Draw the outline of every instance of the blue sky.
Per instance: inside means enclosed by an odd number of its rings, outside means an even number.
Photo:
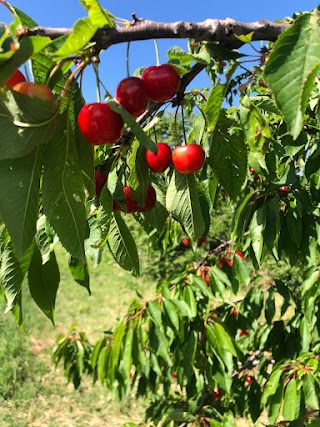
[[[100,0],[101,5],[112,12],[116,16],[130,20],[133,11],[140,17],[161,22],[172,22],[181,20],[197,22],[210,18],[224,19],[228,17],[245,22],[255,21],[261,19],[276,20],[291,15],[297,11],[311,10],[319,4],[317,0],[269,0],[265,2],[249,0],[229,0],[225,1],[203,0],[162,0],[158,1],[142,0]],[[11,0],[11,4],[19,8],[34,19],[39,25],[55,27],[71,27],[77,19],[86,16],[86,12],[81,6],[79,0],[56,0],[52,1],[18,0]],[[102,54],[101,58],[100,75],[108,90],[113,94],[119,81],[126,76],[126,63],[125,59],[126,45],[118,45],[112,47]],[[139,41],[131,44],[130,51],[130,70],[134,71],[137,67],[155,65],[155,57],[153,41]],[[92,102],[96,101],[95,84],[92,74],[89,70],[86,74],[84,90],[84,95],[87,102]],[[166,62],[166,52],[171,46],[178,45],[185,49],[187,41],[181,40],[159,40],[159,46],[161,62]],[[0,21],[10,22],[10,17],[5,8],[0,6]],[[193,83],[199,87],[208,85],[208,80],[202,75]]]

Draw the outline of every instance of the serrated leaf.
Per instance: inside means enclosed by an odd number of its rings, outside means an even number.
[[[186,286],[183,293],[183,298],[184,300],[188,305],[189,306],[192,318],[196,317],[197,315],[197,306],[194,294],[192,289],[190,286]]]
[[[195,178],[193,174],[182,174],[175,170],[174,169],[167,191],[166,202],[168,211],[179,221],[184,228],[186,232],[192,240],[196,240],[202,236],[205,228],[200,206],[198,193]]]
[[[130,186],[133,198],[135,200],[138,202],[139,206],[142,206],[145,201],[146,196],[149,183],[149,169],[146,162],[145,157],[145,148],[136,140],[133,145],[132,150],[129,161],[130,174],[129,176],[128,185]]]
[[[243,137],[243,132],[238,131],[234,133],[230,133],[229,123],[228,125],[226,121],[220,128],[218,126],[212,136],[210,142],[210,152],[208,162],[221,184],[229,194],[231,198],[235,198],[239,195],[241,188],[245,181],[247,173],[247,149]]]
[[[5,312],[9,311],[13,308],[16,299],[19,295],[21,291],[21,288],[24,275],[16,258],[10,243],[1,254],[0,282],[0,283],[3,290],[7,305]]]
[[[0,80],[0,88],[4,85],[10,76],[23,64],[30,58],[43,50],[47,46],[51,43],[51,39],[49,37],[37,36],[32,36],[21,39],[19,49],[12,55],[10,55],[10,59],[5,61],[5,63],[1,63]],[[0,63],[1,61],[1,55],[0,57]]]
[[[56,297],[60,281],[60,274],[59,269],[54,252],[51,252],[49,260],[44,264],[42,264],[42,257],[39,249],[35,246],[28,272],[28,282],[31,295],[33,299],[42,311],[52,322],[54,325],[54,316]]]
[[[115,260],[122,268],[126,270],[131,271],[134,276],[139,276],[139,259],[136,244],[134,239],[127,226],[122,218],[120,213],[116,212],[111,220],[108,238],[108,242],[109,248]]]
[[[11,237],[15,249],[18,256],[22,256],[29,247],[36,232],[36,225],[38,214],[38,205],[42,159],[41,150],[37,149],[36,151],[28,156],[19,159],[5,160],[0,160],[0,214],[5,222]]]
[[[121,355],[121,360],[119,368],[119,371],[124,381],[127,382],[130,380],[130,371],[132,363],[132,356],[133,338],[134,328],[133,328],[131,323],[129,323],[126,332],[124,339],[123,349]]]
[[[237,255],[235,255],[233,259],[233,263],[232,267],[233,269],[234,275],[241,285],[243,284],[245,285],[249,285],[250,281],[250,272],[247,265],[247,262]]]
[[[271,396],[269,403],[269,409],[268,416],[269,422],[273,424],[274,423],[276,422],[280,412],[280,410],[283,400],[284,383],[282,381],[278,386],[275,393]]]
[[[263,234],[265,228],[266,220],[266,211],[265,207],[256,210],[253,215],[250,225],[249,230],[251,242],[252,247],[256,257],[258,264],[260,264],[262,256],[263,247],[264,243]]]
[[[107,102],[110,108],[117,113],[121,115],[125,123],[127,123],[135,136],[144,147],[146,149],[151,151],[157,155],[158,147],[155,142],[150,139],[137,122],[119,103],[113,100]]]
[[[83,261],[79,259],[75,258],[71,256],[68,262],[69,268],[73,278],[78,284],[86,288],[89,294],[90,295],[91,295],[90,284],[90,279],[88,266],[87,261]]]
[[[261,405],[266,405],[268,400],[270,396],[272,396],[276,393],[282,373],[281,366],[275,366],[268,379],[264,388],[263,395],[261,401]]]
[[[284,419],[289,420],[294,420],[297,416],[298,415],[296,410],[297,404],[296,406],[297,396],[297,383],[296,381],[293,377],[286,386],[285,390],[283,406],[283,415]]]
[[[81,2],[86,9],[88,10],[89,14],[90,21],[91,21],[93,25],[99,26],[103,26],[107,28],[111,28],[115,27],[114,18],[112,14],[108,11],[102,8],[97,0],[81,0]]]
[[[220,113],[223,100],[227,92],[233,74],[237,67],[236,62],[228,71],[226,77],[226,82],[223,84],[217,84],[212,88],[204,109],[206,115],[208,127],[208,132],[213,132],[217,124]]]
[[[164,307],[164,312],[168,318],[172,326],[175,331],[179,331],[179,316],[176,309],[175,305],[168,299],[164,299],[163,305]]]
[[[39,146],[46,143],[50,140],[53,131],[57,124],[58,118],[56,117],[57,105],[51,101],[47,101],[29,97],[13,91],[7,90],[0,98],[0,126],[1,130],[0,149],[0,159],[9,159],[26,156],[33,151]]]
[[[61,60],[75,54],[78,51],[85,47],[90,41],[96,32],[98,26],[93,24],[89,18],[82,18],[77,21],[74,25],[71,32],[68,36],[61,48],[56,51],[54,55],[54,60]]]
[[[314,378],[311,374],[306,374],[303,378],[303,387],[306,405],[307,405],[313,409],[316,410],[320,409],[319,408],[319,400]]]
[[[43,188],[43,208],[49,222],[56,232],[62,244],[68,252],[76,258],[85,260],[84,251],[84,244],[86,224],[85,196],[81,172],[78,161],[73,135],[68,124],[65,130],[63,124],[57,130],[54,139],[46,146],[44,158]]]
[[[320,67],[320,30],[318,12],[314,11],[313,13],[300,15],[288,29],[279,36],[273,48],[266,66],[264,74],[264,78],[274,95],[279,109],[283,115],[288,125],[290,134],[296,139],[299,135],[303,126],[303,118],[309,96],[317,73]]]
[[[230,336],[222,325],[216,322],[212,325],[206,325],[206,331],[210,344],[218,351],[222,349],[230,353],[237,358],[237,352]]]

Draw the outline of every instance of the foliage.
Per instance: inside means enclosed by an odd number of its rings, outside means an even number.
[[[3,134],[0,143],[0,213],[1,289],[7,308],[23,326],[21,296],[23,279],[27,278],[31,296],[47,317],[54,323],[55,302],[60,280],[59,267],[55,254],[55,245],[59,240],[69,254],[70,270],[76,282],[90,290],[88,256],[98,265],[103,249],[107,248],[120,266],[137,277],[140,273],[139,251],[131,223],[147,236],[151,248],[165,256],[184,232],[195,254],[193,260],[159,281],[157,297],[133,301],[124,320],[92,346],[83,332],[59,338],[54,354],[55,364],[63,360],[66,376],[78,387],[85,372],[104,384],[120,399],[132,391],[141,396],[154,394],[146,415],[157,426],[232,426],[236,415],[246,416],[255,422],[267,407],[270,424],[303,426],[310,421],[313,426],[318,424],[320,379],[318,373],[319,325],[319,247],[320,243],[319,186],[319,71],[320,67],[319,14],[317,10],[298,15],[276,41],[257,50],[251,43],[251,35],[239,37],[241,43],[248,43],[259,55],[252,69],[240,75],[244,56],[211,43],[190,41],[188,53],[174,47],[168,52],[169,62],[175,65],[184,80],[200,63],[212,80],[212,88],[179,93],[171,102],[182,114],[182,133],[171,144],[195,142],[203,147],[206,157],[202,170],[195,174],[181,174],[172,167],[162,175],[151,173],[145,166],[145,150],[157,151],[152,129],[165,118],[164,104],[152,105],[145,118],[136,120],[107,93],[106,102],[126,123],[118,145],[102,145],[93,149],[77,129],[77,116],[84,103],[78,83],[87,66],[93,65],[99,79],[96,56],[100,53],[92,38],[100,26],[111,29],[115,26],[115,19],[95,1],[81,1],[89,16],[76,22],[70,34],[53,40],[42,36],[20,37],[20,24],[29,29],[37,25],[18,9],[12,9],[14,23],[1,27],[0,83],[4,84],[17,67],[30,59],[35,82],[49,85],[59,102],[59,107],[47,100],[33,99],[5,86],[0,89],[0,123]],[[297,282],[286,282],[282,276],[261,280],[255,273],[269,256],[297,267],[300,275]],[[126,213],[123,187],[129,184],[139,205],[143,207],[149,182],[154,186],[157,196],[156,206],[148,212]],[[215,218],[223,203],[231,209],[233,220],[231,236],[217,236],[214,224]],[[99,198],[95,195],[94,168],[107,172],[108,178]],[[197,247],[201,236],[207,239],[206,253]],[[234,94],[239,96],[239,105],[224,106],[225,99],[232,103]],[[115,212],[113,200],[122,208]],[[171,134],[172,125],[162,125]]]

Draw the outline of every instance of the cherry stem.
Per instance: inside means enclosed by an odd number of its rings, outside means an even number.
[[[126,65],[127,77],[130,77],[130,69],[129,65],[130,51],[130,42],[131,44],[130,40],[127,44],[126,57]]]
[[[178,113],[179,105],[178,105],[175,112],[174,121],[174,127],[176,136],[176,140],[178,143],[179,146],[180,144],[180,137],[179,139],[179,143],[178,141],[178,137],[177,122],[177,117]]]
[[[156,39],[153,39],[154,43],[155,50],[156,60],[156,65],[159,66],[160,64],[160,59],[159,52],[158,43]]]
[[[93,66],[96,78],[96,84],[97,102],[100,103],[101,103],[101,98],[100,83],[99,72],[98,67],[99,69],[99,64],[97,63],[93,63]]]
[[[185,127],[184,112],[183,106],[181,103],[181,107],[182,123],[183,130],[184,142],[186,146],[187,144],[187,140]]]

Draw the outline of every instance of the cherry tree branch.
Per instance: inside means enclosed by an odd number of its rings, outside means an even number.
[[[291,25],[283,22],[277,23],[265,20],[249,23],[244,23],[228,18],[223,20],[215,19],[208,19],[202,22],[187,22],[181,21],[170,23],[162,23],[146,20],[135,20],[128,26],[113,28],[99,28],[93,39],[97,44],[97,50],[106,49],[112,45],[132,41],[155,39],[162,39],[166,38],[173,39],[193,39],[197,41],[206,41],[219,43],[227,48],[231,49],[240,47],[242,43],[236,36],[253,33],[252,40],[276,41],[280,34]],[[37,27],[32,29],[23,28],[20,32],[20,37],[25,37],[37,35],[46,36],[55,39],[64,35],[70,34],[72,30],[68,28],[59,28]]]

